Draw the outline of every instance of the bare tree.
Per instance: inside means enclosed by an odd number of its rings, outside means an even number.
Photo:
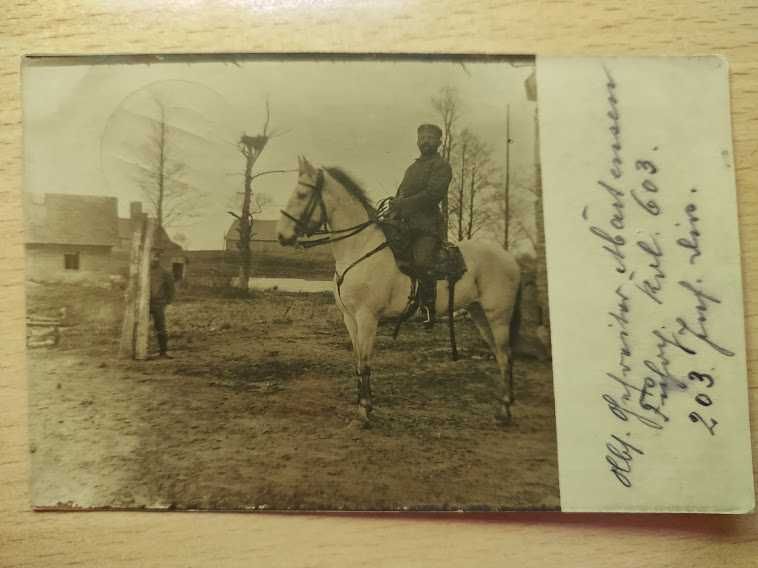
[[[179,131],[170,125],[167,120],[166,107],[162,101],[154,97],[153,101],[158,107],[158,118],[151,118],[151,132],[142,147],[137,176],[137,182],[141,189],[146,200],[154,211],[158,226],[165,227],[175,225],[180,219],[193,217],[202,197],[202,193],[187,181],[186,165],[181,159],[181,149],[178,143]]]
[[[492,149],[470,130],[466,128],[458,135],[458,143],[452,154],[453,179],[451,183],[451,197],[450,208],[451,228],[454,236],[459,241],[472,238],[488,223],[488,209],[481,206],[486,200],[486,193],[493,188],[496,169],[492,159]]]
[[[493,179],[496,169],[492,161],[492,152],[491,148],[474,135],[471,142],[469,163],[468,204],[466,238],[471,239],[486,224],[488,217],[486,209],[480,206],[483,200],[484,192],[493,186]]]
[[[453,156],[453,164],[451,164],[453,171],[453,178],[451,183],[453,198],[449,208],[449,216],[454,219],[454,223],[457,227],[457,240],[462,241],[464,237],[465,217],[466,209],[465,205],[466,185],[466,180],[468,173],[468,166],[469,148],[472,141],[472,134],[468,129],[464,129],[460,135],[460,141]]]
[[[257,217],[264,211],[264,209],[274,201],[268,194],[259,192],[254,192],[251,197],[250,210],[250,242],[254,241],[255,233],[255,225]],[[244,191],[238,193],[236,199],[229,199],[229,206],[234,209],[241,210],[242,202],[244,198]],[[239,221],[239,214],[233,211],[227,212]],[[238,237],[240,233],[240,223],[238,221],[235,227]],[[237,247],[239,250],[239,243]]]
[[[532,221],[534,214],[534,205],[537,195],[535,186],[527,171],[521,170],[513,170],[508,180],[506,173],[501,173],[494,185],[494,192],[489,196],[484,205],[488,213],[487,225],[490,232],[496,235],[505,248],[511,248],[520,241],[526,240],[536,251],[536,228]]]
[[[441,156],[450,163],[455,142],[456,137],[455,132],[455,127],[459,117],[459,110],[460,102],[456,89],[450,86],[445,86],[440,91],[438,95],[431,98],[431,103],[433,108],[441,119],[443,134],[442,145],[440,151]],[[449,202],[447,194],[443,199],[441,206],[443,218],[443,227],[449,228]]]
[[[270,139],[282,133],[280,132],[270,132],[269,127],[271,114],[268,99],[265,105],[266,116],[261,133],[255,136],[242,135],[239,142],[239,150],[245,159],[244,188],[240,214],[228,212],[239,221],[240,278],[239,287],[247,292],[251,270],[251,256],[250,243],[252,239],[253,216],[262,209],[264,205],[263,198],[253,194],[253,182],[256,178],[269,174],[289,172],[293,170],[268,170],[253,174],[254,167]]]

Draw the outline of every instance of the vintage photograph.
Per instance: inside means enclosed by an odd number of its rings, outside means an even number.
[[[560,502],[537,117],[538,98],[534,58],[497,56],[235,55],[27,57],[23,66],[27,360],[33,507],[40,509],[318,510],[559,510]]]

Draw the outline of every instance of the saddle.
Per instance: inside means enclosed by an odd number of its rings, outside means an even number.
[[[448,316],[453,360],[457,360],[457,350],[455,341],[453,317],[455,284],[463,275],[467,269],[464,258],[458,246],[451,243],[440,241],[437,251],[434,267],[429,273],[421,273],[414,264],[412,251],[414,232],[403,223],[398,221],[387,219],[379,221],[379,225],[395,258],[399,270],[411,279],[411,288],[406,308],[396,321],[393,339],[397,338],[401,325],[415,314],[421,305],[421,291],[418,282],[424,277],[430,277],[437,281],[442,280],[447,280],[449,297],[448,306]]]
[[[384,233],[385,237],[394,256],[399,270],[413,280],[417,280],[427,275],[421,273],[414,264],[412,250],[414,232],[408,228],[402,222],[384,220],[378,223]],[[467,270],[464,258],[458,246],[451,243],[440,241],[437,251],[437,257],[432,270],[429,276],[437,280],[447,280],[451,282],[457,282]]]

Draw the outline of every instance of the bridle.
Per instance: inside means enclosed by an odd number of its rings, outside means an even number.
[[[368,220],[348,228],[336,230],[330,230],[327,225],[328,221],[325,204],[323,198],[323,191],[325,179],[323,169],[319,168],[315,184],[299,180],[298,184],[307,187],[312,190],[305,208],[298,219],[284,210],[279,210],[284,216],[295,223],[295,234],[299,237],[311,237],[315,235],[327,235],[322,238],[299,242],[298,246],[307,248],[340,241],[358,234],[371,225],[376,224],[380,215],[386,208],[386,199],[381,202],[377,215],[370,216]],[[317,222],[310,219],[318,207],[320,214]]]
[[[317,174],[316,183],[312,184],[304,181],[299,181],[298,184],[312,189],[309,200],[303,212],[299,218],[294,217],[284,210],[280,210],[283,215],[294,222],[295,226],[295,233],[298,237],[303,236],[309,237],[315,234],[322,234],[321,228],[326,226],[327,218],[326,210],[322,194],[324,183],[324,174],[322,169],[319,169]],[[311,218],[314,212],[318,207],[320,211],[319,221],[316,224]]]
[[[299,247],[308,248],[337,242],[356,235],[377,222],[387,210],[390,198],[386,198],[380,202],[376,215],[370,215],[368,220],[345,229],[333,230],[328,229],[326,207],[323,200],[324,174],[323,169],[319,168],[315,184],[302,181],[297,182],[312,190],[305,208],[298,219],[284,210],[280,210],[283,215],[295,223],[295,235],[310,237],[316,235],[327,235],[321,238],[300,242]],[[387,239],[363,255],[349,265],[341,274],[336,273],[337,290],[338,294],[342,283],[347,272],[358,264],[389,246]],[[318,222],[314,222],[311,218],[317,207],[320,211]]]

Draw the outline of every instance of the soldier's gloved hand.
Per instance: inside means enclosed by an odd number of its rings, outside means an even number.
[[[389,216],[397,218],[402,217],[404,208],[404,199],[400,198],[394,198],[390,203],[388,214]]]

